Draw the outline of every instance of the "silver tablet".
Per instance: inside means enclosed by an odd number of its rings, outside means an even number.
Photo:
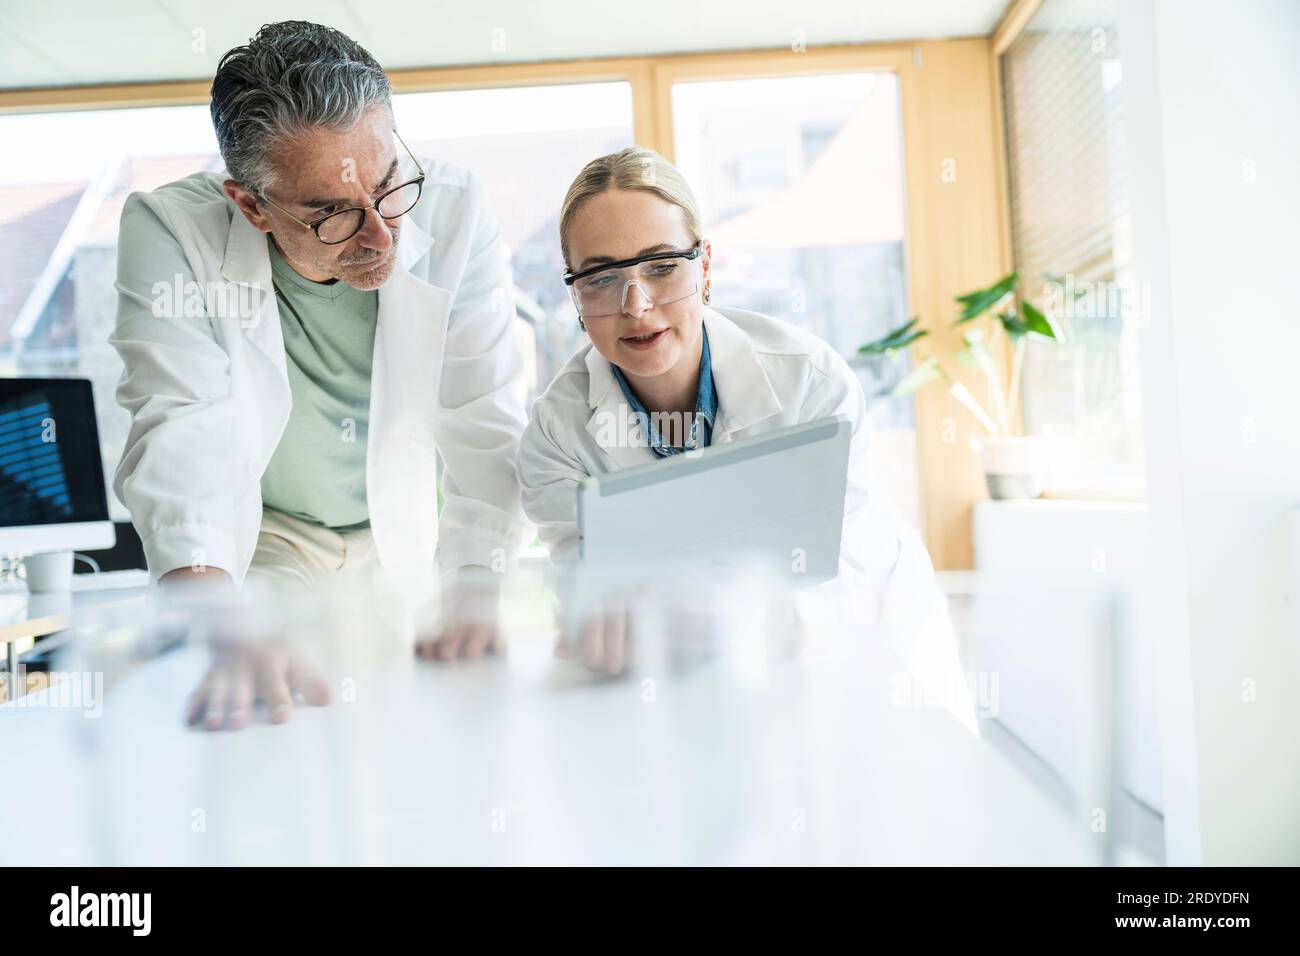
[[[577,501],[579,553],[583,567],[605,569],[670,562],[675,567],[695,568],[757,566],[796,587],[835,578],[838,570],[851,429],[848,421],[838,417],[817,420],[609,474],[590,477],[579,486]]]

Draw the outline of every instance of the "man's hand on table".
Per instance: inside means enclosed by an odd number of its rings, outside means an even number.
[[[192,726],[199,724],[209,730],[241,730],[251,722],[254,704],[259,701],[265,704],[273,724],[285,723],[292,716],[296,694],[312,706],[324,706],[330,702],[329,686],[311,661],[304,654],[282,646],[255,646],[247,641],[220,641],[214,649],[214,661],[197,689],[191,695],[186,714],[187,723]]]
[[[213,661],[197,689],[191,694],[186,710],[186,722],[191,726],[200,725],[209,730],[240,730],[251,722],[254,706],[260,701],[269,710],[271,723],[285,723],[291,716],[298,695],[310,705],[323,706],[330,702],[329,686],[310,659],[301,652],[281,643],[264,643],[240,639],[237,635],[220,637],[212,642]],[[231,578],[224,570],[209,567],[201,571],[181,567],[160,577],[160,585],[170,598],[192,596],[201,601],[234,590]]]
[[[443,607],[437,624],[429,634],[417,636],[416,653],[420,658],[447,662],[459,659],[474,661],[498,649],[499,637],[500,575],[484,569],[464,569],[447,584],[443,597]]]

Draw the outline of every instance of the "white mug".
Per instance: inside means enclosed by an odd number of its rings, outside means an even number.
[[[27,585],[30,593],[61,593],[70,591],[74,558],[72,550],[48,553],[28,555],[23,560]]]

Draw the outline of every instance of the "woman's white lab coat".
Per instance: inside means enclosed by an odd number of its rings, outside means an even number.
[[[860,583],[874,618],[888,603],[912,610],[942,604],[928,555],[915,531],[868,480],[869,431],[864,394],[858,380],[842,357],[822,340],[787,323],[749,311],[705,307],[703,323],[708,335],[719,416],[712,433],[712,443],[720,444],[828,416],[842,416],[853,425],[841,557],[841,580]],[[643,443],[609,442],[608,435],[635,433],[635,421],[608,362],[590,344],[572,357],[534,406],[521,444],[519,466],[525,511],[555,560],[571,559],[576,548],[576,488],[584,478],[654,461],[654,453]]]
[[[120,302],[112,342],[126,366],[116,394],[133,419],[114,485],[141,536],[152,577],[197,564],[222,568],[241,582],[253,556],[262,516],[260,481],[290,413],[291,396],[265,233],[255,230],[223,193],[224,174],[202,173],[127,199],[121,219],[117,287]],[[516,552],[524,528],[514,461],[525,420],[522,357],[512,326],[513,308],[506,248],[480,182],[453,164],[427,159],[423,199],[403,221],[395,273],[379,291],[370,403],[366,474],[370,521],[378,557],[394,583],[418,600],[429,592],[438,566],[445,573],[471,565],[498,568]],[[436,513],[436,457],[442,456],[444,510]]]

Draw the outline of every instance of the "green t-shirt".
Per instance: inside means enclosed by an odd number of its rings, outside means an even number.
[[[286,427],[260,483],[265,506],[333,529],[352,529],[369,523],[366,489],[366,454],[371,377],[379,292],[358,290],[341,281],[319,283],[303,278],[284,260],[268,236],[274,288],[277,296],[293,405]]]

